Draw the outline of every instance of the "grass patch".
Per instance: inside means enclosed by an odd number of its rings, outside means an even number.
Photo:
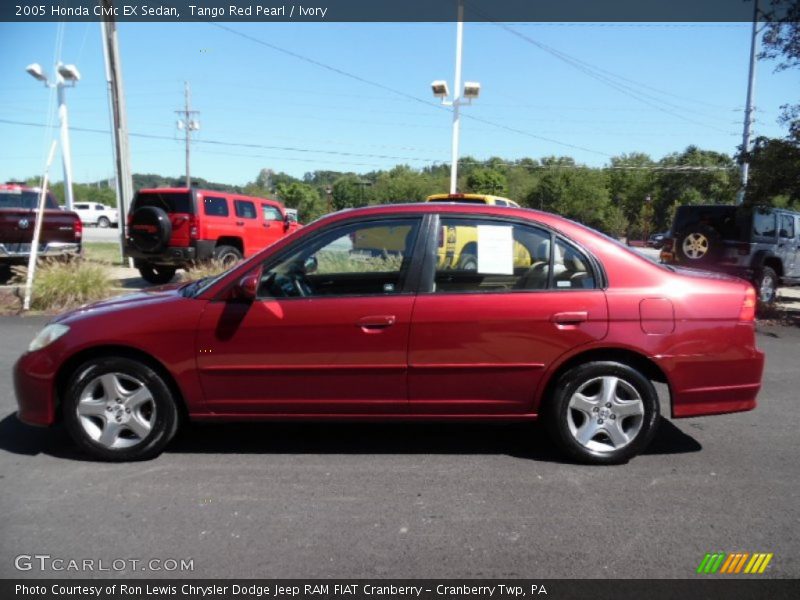
[[[212,260],[196,263],[190,267],[181,275],[181,279],[185,281],[192,281],[208,277],[214,277],[235,266],[239,263],[232,265],[224,266],[219,260]]]
[[[84,260],[91,262],[104,264],[119,265],[123,264],[120,253],[119,244],[112,242],[85,242],[83,245],[83,256]]]
[[[31,300],[31,309],[48,312],[68,310],[88,303],[106,298],[111,295],[113,283],[110,277],[106,266],[86,261],[59,262],[55,261],[42,261],[36,270]],[[13,267],[14,275],[11,282],[19,286],[19,297],[23,296],[27,267]]]

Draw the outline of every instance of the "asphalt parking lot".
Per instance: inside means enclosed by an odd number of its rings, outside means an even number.
[[[0,317],[0,510],[0,577],[109,576],[105,573],[16,571],[13,558],[21,554],[45,554],[66,559],[193,559],[194,571],[185,573],[123,571],[111,575],[219,577],[532,577],[625,577],[690,578],[706,552],[772,552],[775,556],[763,577],[800,577],[800,430],[798,349],[800,328],[762,329],[757,339],[769,358],[759,408],[749,413],[663,422],[650,452],[620,467],[587,467],[563,463],[538,427],[513,425],[237,424],[192,426],[181,434],[161,457],[151,462],[115,465],[91,462],[76,452],[63,430],[34,429],[17,422],[10,370],[13,362],[46,319]]]

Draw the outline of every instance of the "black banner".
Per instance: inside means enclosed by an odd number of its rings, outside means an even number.
[[[184,22],[203,21],[234,22],[245,21],[268,22],[294,21],[323,22],[441,22],[457,20],[457,0],[296,0],[143,0],[14,0],[0,4],[0,21],[96,21],[113,18],[118,21],[145,22]],[[464,0],[464,21],[541,22],[721,22],[752,21],[754,14],[754,0]],[[779,20],[790,11],[797,12],[797,0],[758,0],[762,20]]]
[[[4,599],[59,600],[81,600],[92,599],[111,600],[157,598],[219,600],[261,600],[268,598],[299,600],[388,600],[392,599],[449,600],[511,600],[526,598],[615,600],[631,598],[652,600],[699,599],[762,599],[779,600],[800,598],[800,580],[777,580],[758,577],[738,578],[708,578],[699,575],[697,579],[669,580],[555,580],[548,579],[452,580],[205,580],[198,579],[128,580],[47,580],[0,580],[0,597]]]

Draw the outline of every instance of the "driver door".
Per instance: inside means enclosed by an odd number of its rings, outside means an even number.
[[[198,327],[198,368],[208,408],[219,414],[323,415],[407,414],[407,355],[411,314],[415,297],[411,260],[420,225],[418,217],[359,222],[336,226],[265,260],[258,295],[254,302],[226,301],[209,302]]]

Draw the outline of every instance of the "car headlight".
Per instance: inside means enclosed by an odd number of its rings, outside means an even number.
[[[61,337],[69,331],[69,327],[65,325],[56,323],[45,326],[37,335],[30,344],[28,350],[31,352],[44,348]]]

